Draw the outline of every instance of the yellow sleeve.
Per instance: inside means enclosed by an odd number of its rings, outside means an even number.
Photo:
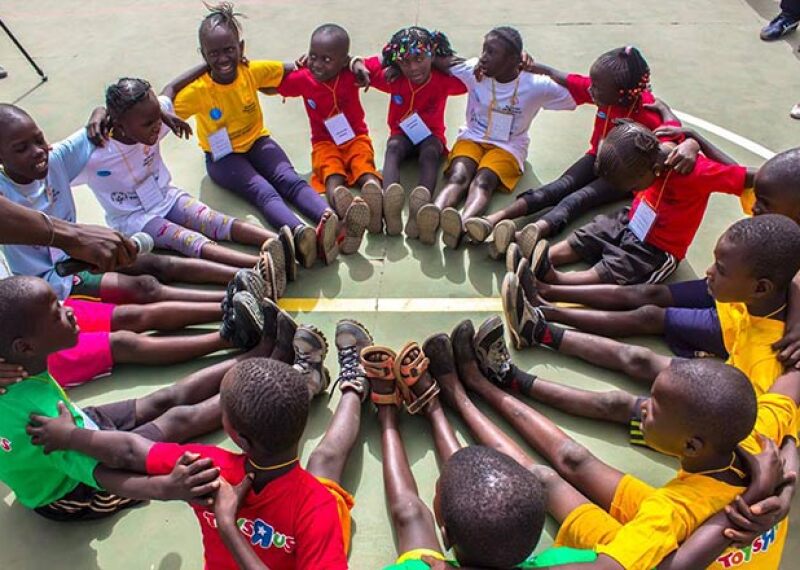
[[[283,79],[284,71],[283,62],[268,60],[249,61],[249,70],[252,75],[257,88],[261,88],[278,87]]]
[[[768,393],[758,398],[758,409],[756,422],[753,432],[739,445],[745,450],[753,454],[761,452],[761,448],[756,438],[756,434],[760,433],[780,445],[787,436],[797,437],[797,421],[798,409],[793,399],[782,394]]]
[[[749,379],[753,385],[758,396],[763,396],[767,394],[774,383],[784,373],[784,367],[778,360],[776,355],[772,357],[764,358],[752,364],[749,371]]]
[[[199,80],[195,80],[179,92],[176,96],[174,102],[174,111],[177,116],[183,119],[187,119],[195,114],[199,111],[199,104],[201,91],[203,87],[199,82]]]
[[[753,208],[756,202],[756,198],[754,188],[748,188],[743,191],[740,197],[740,201],[743,213],[749,216],[753,216]]]

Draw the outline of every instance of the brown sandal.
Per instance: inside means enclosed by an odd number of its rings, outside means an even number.
[[[370,382],[371,390],[371,400],[376,405],[394,405],[399,407],[401,402],[401,395],[397,387],[397,380],[394,372],[396,355],[390,348],[379,346],[368,346],[363,349],[360,356],[362,365]],[[376,392],[372,383],[373,380],[382,380],[394,382],[395,389],[391,394],[382,394]]]
[[[403,395],[408,413],[414,415],[425,409],[428,403],[439,394],[440,389],[434,378],[428,374],[431,384],[422,394],[418,395],[413,392],[412,388],[427,371],[430,362],[418,344],[412,341],[406,344],[397,354],[394,365],[394,374],[398,381],[398,386]]]

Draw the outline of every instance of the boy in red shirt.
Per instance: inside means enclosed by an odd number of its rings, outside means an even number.
[[[694,170],[683,176],[665,165],[673,145],[660,142],[653,132],[638,123],[620,120],[600,146],[595,167],[597,174],[622,191],[636,193],[632,204],[610,216],[601,215],[550,249],[546,240],[539,241],[533,250],[531,267],[537,278],[545,282],[562,285],[659,283],[669,277],[686,254],[703,218],[711,192],[722,192],[738,196],[754,182],[755,170],[741,166],[721,164],[698,154]],[[595,265],[591,269],[575,272],[558,272],[553,267],[584,260]]]

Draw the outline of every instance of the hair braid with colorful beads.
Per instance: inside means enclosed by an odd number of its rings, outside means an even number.
[[[447,57],[455,53],[451,46],[448,38],[444,33],[437,31],[430,31],[420,26],[411,26],[397,31],[382,50],[382,66],[386,68],[397,65],[399,61],[408,57],[422,54],[428,57]]]
[[[631,105],[639,101],[642,93],[650,90],[650,68],[640,51],[633,45],[611,50],[603,54],[596,60],[595,65],[601,66],[613,79],[619,91],[619,104],[626,105]]]

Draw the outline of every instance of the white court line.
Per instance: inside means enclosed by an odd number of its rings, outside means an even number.
[[[674,110],[674,112],[682,122],[688,123],[714,134],[763,158],[768,160],[773,157],[776,153],[757,143],[745,137],[705,120],[686,113]]]

